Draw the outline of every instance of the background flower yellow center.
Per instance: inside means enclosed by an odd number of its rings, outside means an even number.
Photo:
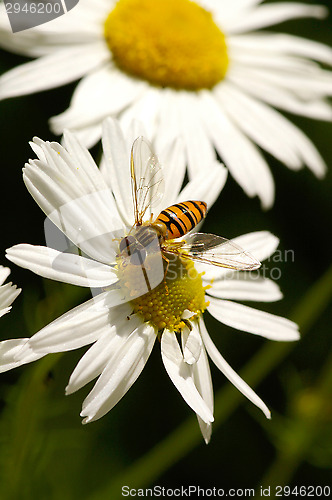
[[[225,76],[228,64],[227,50],[224,35],[214,22],[211,14],[194,2],[189,0],[119,0],[105,22],[105,37],[118,67],[124,71],[158,86],[171,87],[178,89],[198,90],[204,88],[211,88]]]
[[[166,276],[156,287],[149,292],[139,296],[140,289],[146,289],[146,285],[142,274],[142,267],[129,264],[125,266],[119,264],[119,276],[123,291],[125,292],[132,305],[135,313],[140,313],[145,321],[149,322],[159,330],[166,328],[172,331],[180,331],[185,325],[182,318],[184,311],[188,310],[192,312],[192,316],[203,313],[207,306],[205,302],[205,288],[202,284],[201,274],[197,272],[192,262],[171,255]],[[153,256],[147,258],[144,264],[149,271],[150,276],[154,265]],[[130,295],[136,297],[130,300]],[[160,253],[156,258],[161,259]]]

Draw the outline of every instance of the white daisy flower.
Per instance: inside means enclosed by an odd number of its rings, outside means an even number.
[[[12,306],[11,305],[16,298],[20,294],[21,290],[14,285],[10,282],[3,285],[4,282],[11,272],[9,268],[0,265],[0,317],[1,317],[10,311]],[[18,341],[14,339],[0,342],[0,355],[2,371],[15,367],[17,364],[13,363],[13,356],[15,356],[16,352],[21,348],[22,344],[20,340]]]
[[[70,127],[89,148],[100,139],[102,120],[108,116],[118,117],[124,125],[134,117],[144,122],[148,133],[158,151],[173,142],[175,137],[182,137],[190,178],[201,171],[201,158],[212,161],[217,152],[235,179],[249,196],[258,196],[266,209],[274,202],[274,182],[261,148],[295,171],[307,165],[318,178],[324,175],[326,167],[316,148],[304,133],[274,108],[319,120],[332,120],[332,109],[324,99],[332,93],[332,73],[320,68],[319,63],[332,64],[332,50],[325,45],[292,35],[260,30],[287,20],[303,17],[324,18],[328,11],[322,6],[288,2],[264,4],[259,0],[80,0],[79,5],[67,14],[49,23],[12,35],[3,4],[0,8],[0,45],[8,50],[37,58],[6,73],[0,78],[0,98],[7,98],[52,88],[82,78],[74,92],[71,104],[65,112],[51,119],[51,128],[57,134]]]
[[[11,305],[16,298],[20,293],[22,289],[17,289],[16,285],[14,285],[10,282],[4,285],[4,282],[10,273],[10,268],[0,265],[0,318],[11,310]]]
[[[70,378],[66,393],[70,395],[98,376],[94,387],[83,402],[82,415],[85,423],[97,420],[113,408],[135,381],[143,369],[158,337],[160,341],[163,364],[172,381],[186,402],[197,414],[204,439],[209,442],[213,417],[213,393],[207,354],[232,383],[269,418],[270,412],[264,403],[225,361],[212,341],[204,325],[203,314],[206,310],[219,321],[235,328],[274,340],[297,340],[299,335],[297,325],[286,319],[236,303],[231,300],[277,301],[281,296],[278,286],[266,278],[251,280],[245,273],[239,274],[232,270],[210,265],[207,261],[244,269],[256,269],[260,264],[256,258],[241,250],[235,243],[243,245],[261,260],[270,257],[279,241],[268,232],[251,233],[231,242],[220,237],[198,233],[185,234],[184,240],[170,239],[176,232],[185,233],[200,219],[199,212],[204,211],[205,203],[182,200],[204,200],[211,205],[224,185],[227,173],[221,164],[207,164],[210,174],[203,173],[181,190],[183,177],[177,175],[185,160],[175,144],[163,157],[168,167],[162,176],[161,169],[147,142],[140,137],[133,148],[131,172],[129,149],[117,123],[109,119],[105,123],[103,136],[104,158],[102,171],[98,169],[88,152],[71,133],[64,131],[65,147],[35,138],[32,147],[39,159],[29,161],[24,170],[24,181],[32,196],[55,226],[80,249],[80,253],[69,253],[61,240],[62,252],[53,248],[21,244],[8,249],[7,256],[11,261],[44,277],[76,285],[102,289],[101,293],[57,319],[29,338],[15,340],[15,348],[6,353],[6,343],[2,349],[5,354],[0,360],[1,371],[26,363],[50,353],[66,351],[93,344],[80,360]],[[171,217],[171,210],[165,208],[177,202],[177,208],[193,205],[182,217]],[[151,233],[158,242],[158,251],[148,252]],[[163,237],[157,232],[166,226],[167,217],[170,222]],[[200,254],[201,241],[211,245]],[[46,237],[58,243],[58,233]],[[159,216],[155,219],[150,212],[151,206]],[[132,201],[131,179],[133,183],[134,205]],[[162,182],[165,196],[160,198]],[[156,287],[151,284],[157,275]],[[143,237],[149,240],[143,247]],[[177,332],[181,338],[181,347],[178,341]]]

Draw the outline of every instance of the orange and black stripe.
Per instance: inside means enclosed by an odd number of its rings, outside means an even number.
[[[166,235],[167,233],[166,239],[174,239],[183,236],[196,226],[206,215],[207,207],[206,203],[201,201],[187,201],[173,205],[167,208],[160,213],[155,222],[162,223],[167,229]]]

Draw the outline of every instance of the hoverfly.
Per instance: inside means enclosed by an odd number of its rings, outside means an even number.
[[[172,254],[181,258],[234,270],[254,270],[260,267],[260,262],[250,254],[234,243],[222,237],[213,234],[203,233],[188,233],[204,219],[207,211],[207,204],[202,201],[196,201],[190,200],[172,205],[160,212],[155,219],[150,209],[159,204],[164,192],[164,179],[160,163],[149,142],[141,136],[134,141],[131,151],[130,167],[133,205],[135,222],[128,235],[123,238],[120,242],[119,248],[121,256],[129,260],[132,265],[142,267],[145,280],[149,291],[151,290],[144,267],[144,263],[149,253],[159,251],[166,264],[164,272],[164,280],[166,275],[169,261],[167,255]],[[143,217],[150,213],[150,220],[144,222]]]

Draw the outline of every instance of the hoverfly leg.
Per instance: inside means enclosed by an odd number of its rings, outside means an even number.
[[[169,295],[168,287],[166,281],[166,276],[167,274],[170,261],[169,260],[164,254],[162,254],[162,258],[166,263],[165,268],[164,275],[163,279],[165,286],[166,295]]]

